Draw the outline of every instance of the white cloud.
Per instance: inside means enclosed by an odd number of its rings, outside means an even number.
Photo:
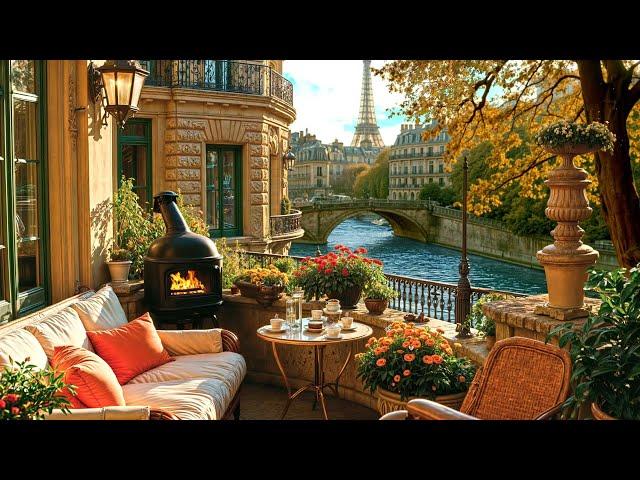
[[[289,60],[284,62],[284,72],[287,77],[294,80],[294,106],[298,116],[291,126],[291,131],[301,131],[307,129],[325,143],[338,139],[347,145],[351,142],[359,110],[359,106],[363,64],[361,60]],[[385,125],[380,129],[385,144],[389,145],[393,143],[400,129],[399,125],[404,119],[395,116],[390,120],[385,120],[388,116],[386,109],[395,107],[403,100],[401,95],[389,92],[383,80],[379,77],[372,75],[376,115],[379,125]],[[374,60],[371,66],[380,68],[386,61]]]

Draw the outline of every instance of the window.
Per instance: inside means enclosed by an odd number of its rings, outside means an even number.
[[[430,163],[429,166],[429,174],[433,174],[434,172],[434,167],[433,163]]]
[[[439,180],[439,185],[442,186],[444,185],[444,178],[441,177],[437,180]]]
[[[316,169],[316,174],[317,176],[321,176],[323,175],[322,172],[322,166],[317,166]]]
[[[424,172],[424,167],[425,166],[421,165],[419,167],[419,174],[423,174]]]
[[[406,200],[407,198],[407,194],[405,191],[403,194],[403,199]]]
[[[120,129],[118,135],[118,151],[117,182],[120,187],[122,180],[122,176],[134,179],[134,189],[138,195],[140,205],[145,209],[150,209],[152,205],[151,147],[151,119],[131,119],[125,124],[124,129]]]
[[[439,164],[438,171],[440,173],[444,173],[444,166],[441,162],[441,164]]]
[[[430,177],[429,179],[429,183],[433,183],[433,177]]]
[[[444,145],[441,145],[440,148],[440,154],[443,154],[444,152]]]
[[[414,156],[415,156],[415,148],[412,148],[411,151],[411,155]]]
[[[428,156],[433,156],[433,147],[431,146],[429,147],[428,148]]]
[[[207,184],[206,219],[211,235],[215,237],[228,236],[237,236],[242,234],[242,210],[241,199],[242,195],[241,188],[242,183],[241,160],[241,146],[207,145],[206,150],[206,180]]]
[[[414,192],[411,192],[410,197],[411,200],[415,200],[415,196]]]
[[[412,174],[416,174],[417,172],[417,166],[415,165],[413,166],[412,167]]]
[[[424,155],[424,147],[421,147],[420,150],[420,154],[423,155]]]
[[[323,179],[321,178],[317,178],[316,181],[316,186],[318,187],[322,187],[323,185]]]
[[[0,161],[0,206],[2,210],[0,221],[0,314],[0,323],[29,313],[46,305],[48,301],[47,256],[48,244],[47,240],[46,139],[46,127],[43,106],[45,102],[45,62],[33,60],[0,61],[0,156],[5,161]]]
[[[393,199],[396,200],[397,198],[396,199],[397,195],[396,197],[396,192],[394,192],[393,195]]]

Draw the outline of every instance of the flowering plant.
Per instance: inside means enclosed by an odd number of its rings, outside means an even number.
[[[71,385],[66,385],[63,380],[63,374],[58,374],[49,368],[38,370],[35,365],[28,364],[29,358],[23,362],[13,362],[0,373],[0,420],[17,420],[44,419],[45,413],[50,413],[55,409],[61,409],[65,413],[69,413],[70,402],[58,392],[66,388],[71,394],[75,394],[75,387]]]
[[[359,288],[366,289],[370,284],[387,282],[382,269],[382,264],[381,260],[364,257],[367,251],[364,247],[357,248],[353,251],[344,245],[335,245],[335,252],[330,252],[324,255],[316,257],[305,257],[298,268],[293,273],[296,284],[304,289],[307,302],[314,296],[318,298],[329,292],[339,294],[351,288]]]
[[[235,278],[234,282],[240,281],[244,281],[258,285],[270,286],[277,285],[285,286],[288,282],[288,276],[286,273],[282,272],[274,265],[269,265],[265,268],[258,267],[244,270]]]
[[[365,297],[370,299],[381,300],[390,300],[398,296],[398,292],[396,291],[385,283],[374,283],[369,286],[365,292]]]
[[[590,147],[596,147],[604,151],[613,152],[613,146],[616,139],[615,135],[607,128],[606,124],[595,122],[586,125],[573,122],[561,121],[547,126],[541,129],[535,136],[536,143],[541,146],[554,147],[561,147],[567,145],[584,144]]]
[[[387,329],[385,336],[378,339],[373,337],[369,339],[365,352],[356,354],[357,366],[357,377],[362,379],[364,386],[373,393],[379,387],[399,394],[403,400],[413,397],[425,397],[433,400],[437,395],[453,394],[466,391],[475,373],[475,368],[468,359],[456,357],[449,342],[442,335],[443,329],[432,330],[427,326],[417,328],[413,322],[407,323],[398,321],[392,323]]]

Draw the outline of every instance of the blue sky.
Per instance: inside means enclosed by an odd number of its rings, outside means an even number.
[[[283,67],[284,76],[294,84],[294,104],[297,114],[296,120],[290,127],[292,131],[302,131],[307,129],[325,143],[330,143],[336,138],[347,145],[351,142],[358,114],[362,74],[362,60],[286,60]],[[403,100],[400,95],[390,93],[385,84],[378,76],[372,76],[376,116],[385,145],[391,145],[399,132],[403,118],[396,116],[390,119],[387,109],[396,107]],[[387,61],[373,60],[371,65],[379,68]]]

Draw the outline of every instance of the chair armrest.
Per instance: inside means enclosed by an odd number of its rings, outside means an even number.
[[[173,356],[190,355],[208,353],[218,353],[223,351],[223,345],[221,329],[202,329],[200,330],[158,330],[158,334],[164,347]]]
[[[562,402],[550,408],[538,416],[535,420],[552,420],[554,416],[562,410],[564,403],[565,402]]]
[[[110,407],[75,409],[70,409],[67,415],[60,409],[55,409],[52,413],[45,416],[45,420],[149,420],[150,416],[150,410],[148,406],[110,406]]]
[[[150,411],[150,420],[179,420],[179,417],[178,417],[172,413],[165,410],[155,409]]]
[[[463,413],[434,401],[423,399],[416,399],[408,401],[407,405],[407,409],[409,417],[424,420],[477,420],[477,418]]]
[[[240,343],[238,338],[236,334],[228,330],[221,329],[221,335],[223,347],[223,351],[229,351],[237,353],[240,353]]]
[[[396,411],[393,411],[386,414],[379,418],[379,420],[405,420],[409,419],[407,410],[400,410]]]

